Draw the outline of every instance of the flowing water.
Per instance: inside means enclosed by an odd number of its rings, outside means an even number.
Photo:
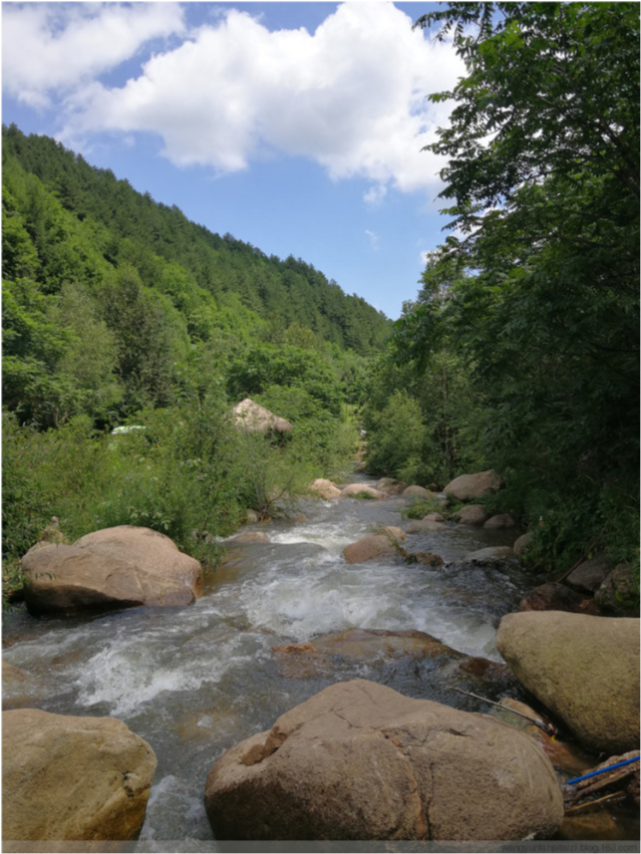
[[[226,562],[207,576],[205,595],[189,608],[137,608],[77,619],[33,618],[19,610],[5,617],[3,658],[34,675],[43,683],[39,707],[55,713],[118,717],[153,747],[159,762],[137,851],[218,850],[203,808],[204,781],[213,762],[233,744],[271,726],[279,715],[336,681],[367,677],[414,697],[432,699],[469,710],[478,710],[480,704],[448,689],[453,679],[474,691],[474,681],[462,682],[457,660],[447,656],[400,655],[381,646],[362,655],[346,652],[323,658],[325,667],[291,667],[288,656],[272,649],[351,629],[426,632],[460,653],[500,661],[494,642],[500,616],[516,609],[524,590],[533,584],[516,562],[480,566],[461,560],[465,553],[490,545],[511,544],[516,534],[451,525],[446,531],[408,537],[406,544],[412,551],[422,549],[441,554],[446,562],[441,568],[407,564],[399,557],[349,566],[342,557],[342,549],[382,525],[402,525],[401,510],[408,505],[404,498],[379,501],[345,499],[333,502],[301,502],[304,520],[249,526],[270,535],[270,543],[243,545],[230,543]]]

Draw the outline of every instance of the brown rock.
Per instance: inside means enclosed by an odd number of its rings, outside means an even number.
[[[343,488],[341,492],[342,497],[362,498],[381,499],[386,497],[384,493],[367,485],[363,484],[353,483]]]
[[[440,555],[424,551],[418,551],[409,554],[408,561],[423,565],[432,566],[438,566],[443,565],[444,561]]]
[[[325,500],[330,500],[338,498],[341,496],[341,491],[335,483],[330,480],[319,478],[312,482],[308,487],[310,491],[315,493]]]
[[[422,521],[428,521],[441,523],[445,522],[444,517],[439,513],[434,512],[426,515]]]
[[[565,583],[581,592],[593,594],[598,590],[602,583],[610,572],[610,568],[605,554],[600,554],[593,558],[583,562],[566,577]]]
[[[515,527],[515,522],[511,515],[507,514],[498,514],[490,518],[485,522],[483,527],[487,529],[507,529]]]
[[[391,538],[383,534],[368,536],[346,547],[343,552],[346,563],[351,564],[361,563],[382,557],[397,555],[397,550]]]
[[[2,706],[3,710],[37,706],[41,703],[43,698],[47,692],[41,681],[32,675],[14,666],[7,661],[2,659]]]
[[[590,613],[597,616],[599,612],[593,601],[578,593],[561,583],[550,582],[539,586],[529,591],[519,605],[519,611],[561,611],[575,613]]]
[[[129,730],[124,723],[113,718],[75,717],[55,715],[32,708],[3,712],[3,837],[8,840],[131,840],[138,836],[144,819],[147,801],[156,766],[156,758],[149,745]]]
[[[386,526],[381,529],[380,533],[397,542],[406,540],[406,535],[404,531],[400,528],[395,526]]]
[[[513,545],[513,549],[515,554],[520,557],[532,540],[533,536],[533,532],[527,532],[518,538]]]
[[[270,541],[269,536],[262,532],[248,531],[233,537],[233,542],[246,544],[263,543],[269,543]]]
[[[563,812],[561,793],[551,765],[540,749],[524,735],[483,715],[469,714],[429,701],[411,699],[381,685],[361,680],[335,684],[280,717],[269,732],[259,733],[228,751],[213,766],[207,778],[205,801],[207,813],[217,839],[416,840],[481,840],[522,839],[530,834],[551,835],[561,823]]]
[[[387,477],[384,477],[377,482],[376,489],[386,494],[386,496],[390,496],[401,495],[408,485],[402,481]]]
[[[202,595],[202,569],[198,561],[180,552],[170,538],[150,529],[131,526],[121,526],[94,532],[83,537],[72,546],[51,545],[34,552],[29,552],[22,560],[27,608],[34,613],[72,612],[87,609],[152,605],[174,606],[191,604],[197,596]]]
[[[594,596],[595,602],[604,613],[631,616],[639,616],[639,603],[637,598],[636,603],[631,605],[623,604],[633,599],[632,592],[634,585],[631,569],[628,565],[621,563],[608,574]]]
[[[487,471],[469,475],[461,475],[450,482],[444,489],[445,492],[453,496],[460,501],[468,501],[474,499],[491,492],[494,492],[504,487],[505,483],[502,477],[492,470],[485,470]]]
[[[521,683],[554,714],[561,718],[587,749],[614,753],[639,748],[639,619],[598,617],[554,611],[540,612],[533,611],[506,615],[502,620],[496,637],[498,650]]]
[[[452,518],[462,524],[475,525],[483,525],[488,518],[486,511],[482,505],[469,505],[460,509],[457,513],[453,514]]]

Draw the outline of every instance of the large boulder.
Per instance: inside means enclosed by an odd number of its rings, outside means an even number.
[[[237,426],[247,432],[255,432],[266,433],[270,431],[274,431],[282,434],[291,432],[293,428],[290,422],[259,405],[248,397],[235,406],[232,411],[234,420]]]
[[[355,543],[349,545],[344,549],[343,553],[346,563],[351,564],[357,564],[362,563],[382,557],[395,555],[399,552],[396,547],[394,538],[385,534],[375,534],[363,538]]]
[[[309,485],[309,490],[325,500],[331,500],[341,496],[341,491],[333,481],[326,479],[318,478]]]
[[[467,501],[478,498],[488,493],[497,491],[505,485],[503,478],[492,470],[488,470],[478,473],[461,475],[453,480],[445,487],[444,492],[453,496],[460,501]]]
[[[434,498],[434,494],[429,490],[421,486],[417,485],[412,485],[407,487],[403,490],[402,495],[406,497],[416,497],[426,499]]]
[[[607,558],[605,554],[600,554],[592,558],[582,562],[579,566],[572,570],[565,580],[565,583],[582,592],[593,594],[597,591],[610,572],[610,568]]]
[[[341,492],[342,497],[381,499],[386,497],[385,493],[365,484],[352,483],[343,488]]]
[[[169,537],[147,528],[131,526],[120,526],[94,532],[81,538],[73,545],[51,545],[27,553],[22,560],[22,568],[25,579],[25,599],[30,612],[38,614],[145,605],[160,606],[190,605],[202,593],[203,575],[199,562],[180,551]]]
[[[513,518],[510,514],[497,514],[488,519],[484,524],[483,528],[490,529],[507,529],[515,527],[515,522]]]
[[[410,699],[382,685],[362,680],[335,684],[280,717],[269,732],[259,733],[230,749],[214,764],[207,778],[205,800],[207,814],[217,839],[456,840],[514,840],[534,834],[549,837],[559,826],[563,816],[562,796],[550,762],[532,740],[487,716],[463,712],[426,700]]]
[[[598,617],[554,611],[530,612],[505,615],[500,624],[496,642],[499,651],[520,682],[549,709],[562,719],[583,745],[595,751],[623,752],[639,747],[639,619]]]
[[[468,505],[462,508],[451,517],[462,524],[475,525],[482,525],[488,520],[488,515],[485,509],[482,505]]]
[[[3,796],[3,839],[10,840],[129,840],[138,836],[144,819],[147,801],[156,766],[156,756],[148,744],[129,730],[124,723],[114,718],[74,717],[52,714],[31,708],[2,712],[3,765],[2,774]]]
[[[376,489],[383,492],[388,496],[392,496],[401,495],[408,485],[405,482],[389,477],[383,477],[376,484]]]

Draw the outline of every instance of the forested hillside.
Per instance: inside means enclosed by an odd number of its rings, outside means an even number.
[[[248,506],[266,514],[274,495],[293,490],[292,479],[330,473],[349,455],[356,424],[349,421],[350,409],[362,393],[368,360],[391,332],[391,322],[359,297],[349,296],[313,267],[291,257],[282,261],[228,235],[221,237],[189,221],[178,209],[159,205],[107,171],[95,169],[50,138],[24,135],[14,126],[3,128],[3,353],[5,556],[23,554],[53,513],[75,534],[109,522],[143,523],[170,534],[188,548],[188,532],[201,529],[214,534],[233,528]],[[284,446],[260,445],[230,427],[229,408],[248,395],[293,422],[294,432]],[[147,427],[146,437],[130,436],[108,443],[107,432],[129,420]]]
[[[450,34],[468,72],[452,92],[431,95],[434,100],[453,99],[451,125],[441,131],[431,150],[446,156],[444,200],[452,232],[428,260],[420,292],[397,322],[390,355],[379,364],[366,413],[370,466],[386,473],[442,481],[476,464],[501,470],[509,486],[495,501],[536,533],[533,551],[541,566],[558,576],[582,557],[606,551],[613,566],[621,560],[639,568],[639,6],[631,3],[449,3],[446,9],[420,18],[418,26],[439,28],[440,39]]]

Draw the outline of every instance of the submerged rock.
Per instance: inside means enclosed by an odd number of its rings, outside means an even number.
[[[335,684],[280,717],[269,732],[258,733],[225,753],[213,766],[207,778],[205,797],[206,812],[217,839],[297,839],[512,840],[535,834],[549,837],[560,825],[563,815],[562,796],[550,762],[531,739],[487,716],[458,711],[431,701],[411,699],[381,685],[363,680]]]
[[[113,718],[75,717],[52,714],[31,708],[3,712],[3,839],[11,840],[128,840],[137,838],[141,829],[156,765],[155,754],[148,744],[129,730],[124,723]]]
[[[382,557],[387,556],[396,556],[398,552],[393,538],[384,534],[374,534],[366,537],[346,547],[343,552],[346,563],[351,564],[355,564],[362,563]]]
[[[25,597],[27,606],[32,613],[71,613],[84,610],[144,605],[167,606],[189,605],[202,594],[203,576],[199,562],[180,551],[169,537],[147,528],[131,526],[120,526],[96,531],[81,538],[73,545],[52,545],[27,553],[21,561],[25,580]]]
[[[521,683],[541,702],[563,721],[585,747],[597,751],[621,752],[639,747],[639,619],[597,617],[548,611],[509,614],[502,619],[497,636],[498,650]]]

